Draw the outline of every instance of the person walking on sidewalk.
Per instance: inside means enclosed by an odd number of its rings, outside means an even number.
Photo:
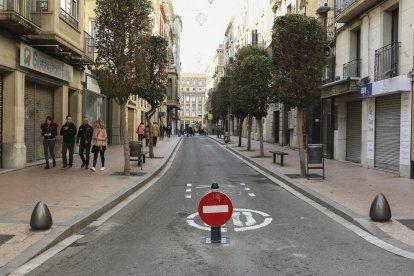
[[[162,123],[160,129],[160,134],[159,139],[160,141],[164,139],[165,134],[165,130],[166,130],[164,125]]]
[[[149,145],[150,133],[150,127],[148,124],[145,128],[144,134],[145,140],[145,146],[148,146]]]
[[[166,131],[166,133],[169,140],[170,138],[172,129],[171,124],[167,124]]]
[[[68,166],[67,157],[67,151],[69,151],[69,168],[71,168],[73,164],[73,158],[74,150],[75,138],[77,131],[75,124],[73,123],[73,119],[71,115],[67,115],[66,118],[66,122],[62,127],[60,131],[60,135],[63,137],[62,146],[62,156],[63,164],[62,168],[66,168]]]
[[[49,163],[49,153],[52,158],[53,162],[53,167],[57,166],[56,165],[55,156],[55,148],[58,124],[52,121],[54,120],[49,116],[47,116],[44,123],[41,126],[41,134],[44,138],[43,143],[44,152],[46,163],[45,169],[49,169],[50,168]]]
[[[138,139],[139,141],[143,141],[145,132],[145,126],[143,122],[141,122],[137,129],[136,133],[138,134]]]
[[[156,147],[158,138],[160,135],[160,128],[157,122],[154,122],[152,126],[153,143],[153,146]]]
[[[76,142],[79,146],[79,155],[82,161],[81,169],[82,168],[88,169],[90,157],[90,153],[91,145],[93,134],[93,130],[92,126],[89,125],[89,120],[88,116],[83,118],[83,123],[79,128],[77,136],[77,142]]]
[[[96,170],[95,168],[96,166],[98,154],[100,154],[101,162],[101,171],[105,170],[105,153],[106,147],[107,133],[103,123],[101,120],[97,120],[95,124],[95,128],[93,133],[92,146],[92,151],[94,155],[93,162],[93,167],[91,167],[91,171],[95,172]]]

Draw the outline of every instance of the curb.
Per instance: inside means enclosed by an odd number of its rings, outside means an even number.
[[[383,241],[404,250],[414,253],[414,247],[409,245],[389,236],[373,223],[368,216],[361,216],[348,208],[332,200],[309,188],[295,180],[284,175],[277,171],[272,171],[256,162],[252,158],[242,155],[241,153],[227,145],[223,144],[212,137],[208,137],[227,150],[238,156],[248,163],[255,166],[261,170],[274,177],[290,187],[291,188],[317,203],[356,226]]]
[[[17,257],[0,269],[0,275],[8,275],[30,260],[49,249],[61,241],[72,235],[78,231],[84,228],[92,222],[127,198],[145,185],[161,172],[170,160],[173,154],[179,147],[183,139],[181,136],[177,143],[166,155],[161,165],[152,172],[145,176],[141,182],[137,183],[133,182],[133,181],[121,190],[93,206],[82,214],[74,218],[67,222],[67,225],[63,226],[58,226],[43,238],[24,251]]]

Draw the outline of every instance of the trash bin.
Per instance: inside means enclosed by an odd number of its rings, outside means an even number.
[[[130,141],[129,143],[130,157],[140,157],[140,156],[142,149],[142,142],[138,141]]]
[[[307,147],[307,165],[306,163],[307,174],[308,178],[310,176],[309,171],[310,170],[315,169],[322,170],[322,177],[324,180],[325,176],[324,165],[323,144],[308,144]]]

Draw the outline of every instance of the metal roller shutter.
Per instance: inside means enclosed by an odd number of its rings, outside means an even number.
[[[39,160],[44,159],[43,144],[43,140],[41,136],[41,131],[40,126],[48,115],[53,117],[53,89],[48,87],[30,82],[26,82],[25,99],[25,135],[26,153],[27,163]]]
[[[3,135],[2,137],[3,129],[3,77],[1,73],[0,75],[0,168],[2,168],[2,157],[3,139]]]
[[[375,166],[376,168],[394,172],[399,172],[400,146],[400,127],[401,105],[401,94],[381,97],[376,98],[376,118],[375,122],[376,124],[375,147]]]
[[[347,116],[346,149],[346,160],[357,163],[361,162],[361,138],[362,126],[361,128],[362,120],[362,104],[361,100],[356,102],[349,102],[347,105]]]

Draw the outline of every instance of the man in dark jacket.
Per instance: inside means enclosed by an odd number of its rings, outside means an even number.
[[[63,137],[62,146],[62,156],[63,164],[62,168],[66,168],[68,166],[67,159],[67,151],[69,151],[69,168],[71,168],[73,164],[73,158],[75,139],[76,134],[77,130],[75,124],[73,123],[73,119],[71,115],[67,115],[69,116],[66,116],[66,122],[62,127],[60,131],[60,135]]]
[[[79,154],[81,158],[82,162],[82,164],[81,168],[83,168],[88,169],[89,163],[91,145],[93,134],[93,130],[92,126],[89,125],[89,120],[88,116],[83,118],[83,123],[79,128],[77,136],[77,144],[79,144]],[[85,157],[86,154],[86,159]]]

